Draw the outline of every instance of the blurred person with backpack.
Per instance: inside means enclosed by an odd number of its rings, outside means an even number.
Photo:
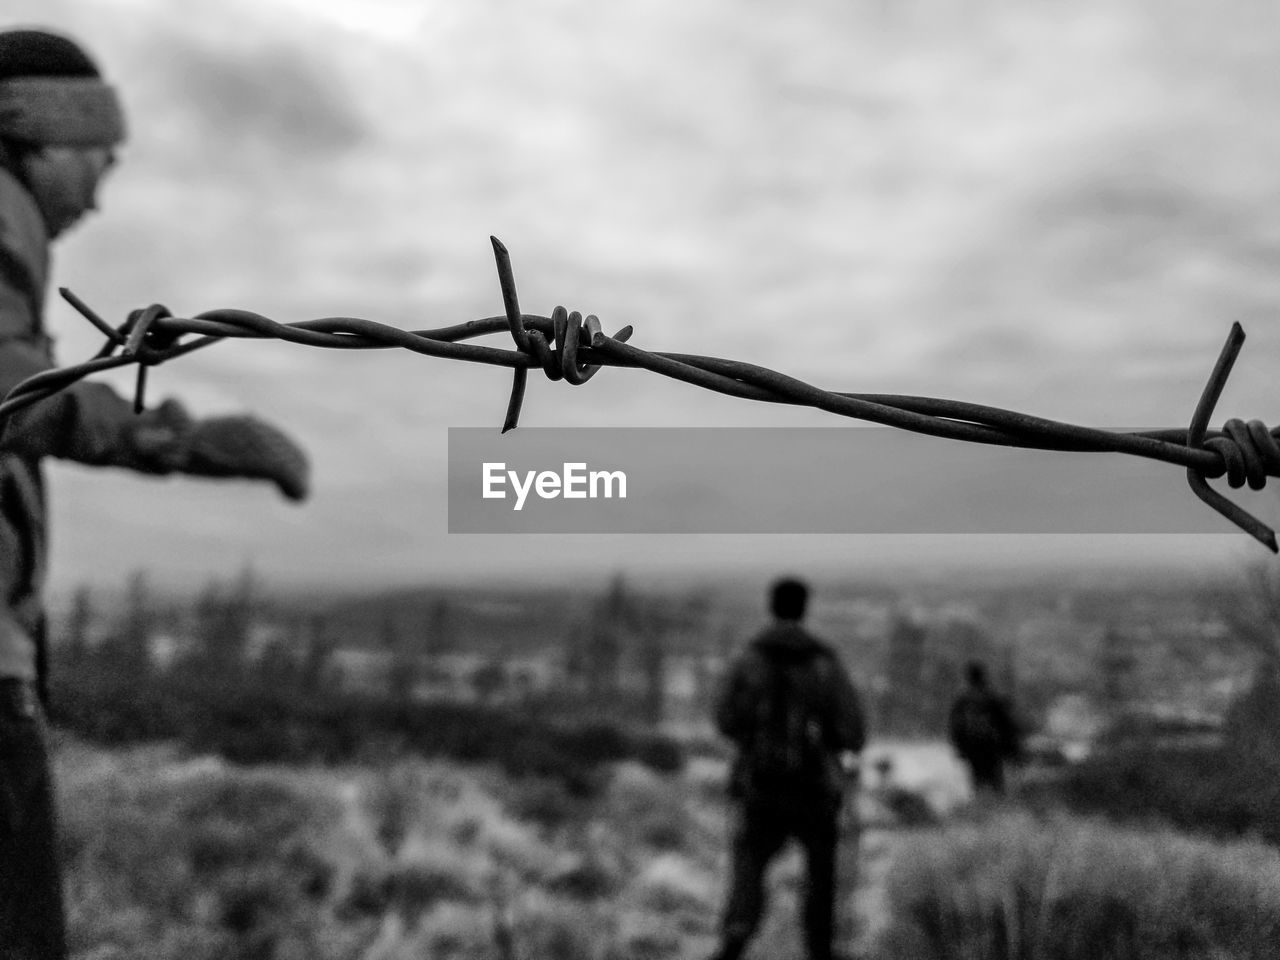
[[[1010,761],[1018,762],[1022,757],[1021,735],[1008,700],[989,687],[984,664],[974,661],[966,666],[967,686],[955,700],[949,713],[948,728],[949,738],[957,753],[969,768],[975,793],[987,792],[1002,794],[1005,788],[1005,764]]]
[[[61,960],[67,954],[60,870],[55,849],[54,805],[45,723],[48,671],[42,588],[46,565],[45,490],[41,461],[48,456],[154,474],[182,473],[271,480],[291,499],[305,498],[309,471],[304,453],[280,431],[248,415],[196,420],[174,399],[141,414],[106,384],[81,381],[9,417],[0,427],[0,701],[0,960]],[[42,29],[0,30],[0,398],[26,378],[54,367],[51,341],[43,325],[51,243],[96,206],[97,186],[116,160],[115,151],[124,138],[123,116],[115,94],[87,53],[71,39]]]
[[[731,666],[713,714],[719,730],[738,747],[730,779],[730,793],[737,804],[738,819],[732,845],[732,878],[723,920],[722,941],[715,960],[737,960],[760,924],[765,908],[765,877],[768,867],[789,839],[796,839],[804,848],[807,872],[803,925],[810,960],[828,960],[832,957],[837,846],[839,842],[842,801],[847,777],[865,743],[865,718],[852,682],[834,650],[800,626],[807,608],[808,588],[801,580],[782,579],[771,588],[771,606],[774,622],[753,640]]]

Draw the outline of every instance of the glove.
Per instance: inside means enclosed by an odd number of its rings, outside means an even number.
[[[288,499],[302,501],[309,493],[309,463],[304,451],[280,430],[252,416],[240,415],[204,419],[196,422],[188,441],[187,458],[181,469],[188,474],[206,476],[243,477],[273,481]]]
[[[270,480],[291,500],[299,501],[306,498],[309,488],[309,463],[302,449],[278,429],[252,416],[242,415],[193,420],[180,402],[166,399],[161,405],[138,416],[129,436],[134,468],[156,473],[181,472],[192,476],[235,477]]]

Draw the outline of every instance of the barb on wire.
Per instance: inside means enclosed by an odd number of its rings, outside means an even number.
[[[135,410],[143,409],[147,369],[226,339],[278,339],[311,346],[341,349],[401,348],[425,355],[512,368],[514,376],[502,432],[517,427],[531,367],[540,367],[549,379],[583,385],[604,366],[641,368],[709,390],[756,401],[804,405],[840,415],[925,434],[971,442],[1047,450],[1123,453],[1185,466],[1189,485],[1200,499],[1275,552],[1279,552],[1274,530],[1208,486],[1207,479],[1227,475],[1229,487],[1261,489],[1268,477],[1280,477],[1280,429],[1270,430],[1259,420],[1228,419],[1222,431],[1208,431],[1208,422],[1245,337],[1241,326],[1234,324],[1187,429],[1122,432],[1085,427],[975,403],[920,396],[831,392],[762,366],[721,358],[643,350],[627,343],[633,332],[629,325],[610,337],[603,332],[598,318],[557,306],[549,317],[521,313],[508,250],[496,237],[491,237],[505,314],[434,329],[410,331],[360,318],[334,316],[284,325],[251,310],[215,309],[185,319],[156,304],[131,314],[125,323],[114,329],[68,289],[61,289],[62,296],[107,338],[96,356],[81,364],[45,371],[18,383],[0,403],[0,421],[94,373],[137,363]],[[514,351],[465,342],[475,337],[505,332],[512,336]]]

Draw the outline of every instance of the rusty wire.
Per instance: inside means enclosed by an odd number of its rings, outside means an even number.
[[[42,372],[17,384],[0,403],[0,424],[10,415],[94,373],[136,363],[135,410],[143,410],[148,368],[229,338],[272,338],[313,346],[343,349],[403,348],[426,355],[513,368],[513,381],[503,433],[517,426],[530,367],[540,367],[549,379],[582,385],[603,366],[643,368],[706,389],[750,400],[811,406],[832,413],[925,434],[964,441],[1043,450],[1123,453],[1185,466],[1188,485],[1200,499],[1274,552],[1279,552],[1274,530],[1211,488],[1205,479],[1227,475],[1229,486],[1262,489],[1268,477],[1280,477],[1280,428],[1272,432],[1259,420],[1228,419],[1221,432],[1206,427],[1246,335],[1238,323],[1233,324],[1187,429],[1122,432],[1080,426],[980,404],[920,396],[831,392],[759,365],[713,357],[649,351],[627,344],[633,329],[627,326],[611,337],[604,334],[597,317],[557,307],[549,317],[521,313],[507,248],[491,236],[505,309],[505,314],[434,329],[409,331],[361,318],[331,317],[283,325],[251,310],[216,309],[183,319],[157,304],[132,312],[124,324],[114,328],[65,287],[60,294],[108,338],[99,353],[84,363]],[[517,348],[510,350],[461,342],[506,330]]]

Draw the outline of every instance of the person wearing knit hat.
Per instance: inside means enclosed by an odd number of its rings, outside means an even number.
[[[306,498],[309,472],[305,454],[282,432],[250,415],[196,419],[175,399],[137,415],[128,401],[104,384],[81,381],[0,423],[0,960],[59,960],[66,956],[64,914],[44,716],[48,674],[41,589],[45,568],[45,494],[40,460],[49,456],[155,474],[180,473],[268,480],[294,501]],[[88,54],[74,40],[44,29],[0,30],[0,399],[25,378],[55,366],[43,319],[51,242],[96,208],[97,189],[126,134],[123,113],[115,92]]]

